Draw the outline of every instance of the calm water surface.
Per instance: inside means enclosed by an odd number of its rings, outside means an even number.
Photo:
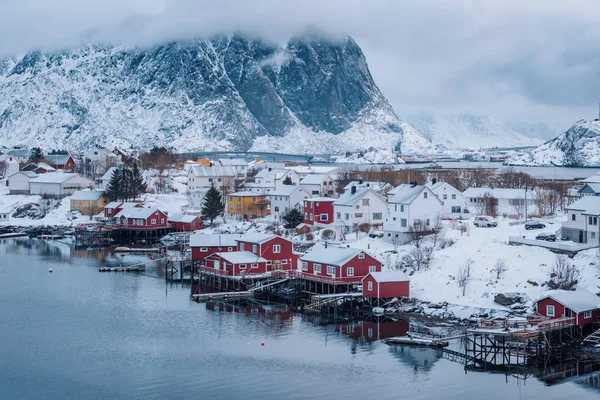
[[[163,280],[150,276],[97,272],[98,265],[136,261],[132,259],[119,261],[96,252],[75,251],[68,245],[24,239],[0,239],[0,314],[2,318],[0,333],[0,399],[163,399],[170,398],[233,399],[500,399],[600,399],[600,391],[575,380],[549,387],[532,377],[524,381],[511,376],[465,371],[461,365],[445,359],[432,349],[393,348],[373,340],[403,326],[366,323],[347,325],[320,325],[314,318],[289,312],[283,307],[240,309],[219,304],[197,304],[189,301],[189,289],[166,286]]]

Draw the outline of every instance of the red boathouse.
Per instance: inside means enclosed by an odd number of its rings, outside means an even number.
[[[175,231],[192,231],[199,230],[203,228],[203,223],[198,216],[189,215],[181,214],[174,214],[169,216],[168,220],[169,224],[173,227]]]
[[[371,272],[377,272],[381,271],[381,262],[363,251],[359,249],[346,247],[330,247],[326,248],[322,247],[313,250],[301,257],[302,266],[301,275],[304,279],[333,284],[348,283],[358,283],[367,275]]]
[[[237,251],[237,240],[242,236],[238,234],[231,234],[211,235],[199,233],[195,233],[190,236],[190,244],[192,259],[194,261],[203,261],[212,254],[220,252],[220,253]]]
[[[554,290],[550,291],[543,297],[536,301],[537,312],[552,319],[574,318],[574,323],[580,327],[600,320],[600,297],[586,290],[581,290],[571,291]]]
[[[379,304],[380,302],[395,298],[409,297],[410,293],[410,285],[408,277],[402,271],[384,271],[369,273],[362,281],[362,290],[363,296],[369,299],[372,303]]]

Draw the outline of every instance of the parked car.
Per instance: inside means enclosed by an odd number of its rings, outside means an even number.
[[[529,230],[534,229],[542,229],[546,227],[546,225],[538,221],[531,221],[525,223],[525,229]]]
[[[376,231],[378,232],[373,232],[369,234],[369,237],[372,238],[383,238],[384,235],[383,232]]]
[[[545,233],[541,233],[536,236],[536,240],[540,240],[551,241],[553,242],[556,241],[556,235],[554,234]]]
[[[498,223],[497,222],[493,217],[487,216],[479,216],[474,218],[474,225],[478,227],[497,227]]]

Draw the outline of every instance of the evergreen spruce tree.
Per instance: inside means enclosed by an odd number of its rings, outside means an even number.
[[[116,168],[111,176],[111,178],[105,189],[105,194],[110,201],[115,201],[119,200],[123,198],[122,184],[123,176],[123,168]]]
[[[31,162],[37,162],[43,160],[45,156],[44,155],[43,151],[38,147],[34,147],[36,148],[33,148],[31,153],[29,159]]]
[[[299,224],[303,222],[303,216],[301,212],[294,208],[295,209],[291,209],[288,213],[284,214],[282,218],[285,222],[285,223],[284,227],[287,229],[291,229],[296,228]]]
[[[141,173],[138,167],[137,163],[133,165],[132,172],[132,183],[134,198],[136,198],[141,195],[145,193],[147,189],[147,186]]]
[[[210,224],[212,225],[215,218],[223,213],[224,205],[221,194],[218,190],[213,187],[211,187],[206,194],[203,201],[202,212],[203,218],[210,220]]]
[[[293,185],[293,183],[291,177],[288,175],[283,181],[282,183],[285,185]]]

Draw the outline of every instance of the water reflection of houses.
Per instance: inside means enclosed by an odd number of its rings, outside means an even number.
[[[408,346],[399,345],[395,346],[391,346],[389,351],[392,356],[398,359],[401,363],[411,367],[415,372],[422,371],[429,371],[438,360],[442,358],[443,354],[439,349],[424,347]]]
[[[373,320],[356,321],[348,323],[339,324],[335,325],[335,331],[354,340],[359,343],[369,343],[391,337],[405,335],[409,328],[409,322],[405,320],[379,320],[375,319]]]
[[[256,317],[273,321],[277,323],[277,327],[281,328],[291,326],[293,318],[293,313],[289,306],[285,304],[280,304],[248,305],[247,301],[231,302],[220,301],[222,302],[206,302],[206,309],[210,311],[230,312],[244,314],[250,317]]]

